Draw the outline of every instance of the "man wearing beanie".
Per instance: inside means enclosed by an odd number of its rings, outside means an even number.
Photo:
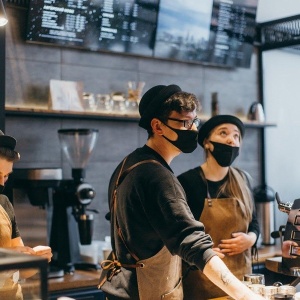
[[[13,167],[13,163],[20,159],[19,152],[15,151],[16,139],[10,136],[6,135],[0,130],[0,247],[19,252],[28,254],[41,256],[48,259],[50,262],[52,255],[51,248],[47,246],[38,248],[44,248],[39,251],[36,251],[37,248],[33,248],[25,246],[20,235],[16,221],[13,207],[8,198],[2,194],[5,184],[9,176],[12,172]],[[0,299],[18,300],[22,300],[23,298],[21,287],[18,283],[18,271],[14,275],[3,272],[1,275]],[[35,274],[36,270],[24,270],[20,275],[26,278]]]
[[[204,232],[204,225],[200,222],[195,220],[187,204],[184,191],[170,167],[171,161],[182,152],[189,153],[196,149],[199,123],[196,113],[198,102],[194,95],[183,91],[176,85],[158,85],[148,90],[143,96],[140,102],[139,109],[141,117],[139,126],[147,130],[148,136],[146,144],[131,153],[118,165],[111,178],[108,191],[110,212],[112,251],[108,259],[101,263],[102,269],[99,286],[105,293],[108,300],[126,299],[135,300],[183,299],[181,275],[181,258],[202,270],[207,277],[234,299],[255,300],[264,298],[253,293],[235,277],[231,273],[219,257],[224,257],[212,250],[213,243],[209,235]]]

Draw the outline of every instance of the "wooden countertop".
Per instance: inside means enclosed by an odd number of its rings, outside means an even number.
[[[272,245],[270,246],[265,246],[258,249],[258,260],[253,262],[256,263],[263,263],[268,259],[274,257],[282,256],[281,245]]]
[[[207,300],[229,300],[232,299],[230,300],[234,299],[229,296],[225,296],[223,297],[216,298],[210,299]]]
[[[67,274],[63,277],[57,278],[52,278],[48,280],[48,288],[49,292],[78,288],[93,287],[97,288],[100,272],[96,270],[84,271],[80,270],[76,270],[73,275]],[[275,245],[273,246],[266,246],[262,248],[258,249],[258,261],[254,263],[263,263],[269,258],[281,256],[281,249],[280,245]],[[226,300],[231,298],[225,297],[220,298],[215,299],[217,300]]]
[[[62,290],[73,289],[78,288],[93,287],[97,288],[97,287],[99,280],[100,272],[95,270],[88,271],[76,270],[73,275],[69,274],[64,275],[64,277],[48,279],[48,291],[50,292]]]

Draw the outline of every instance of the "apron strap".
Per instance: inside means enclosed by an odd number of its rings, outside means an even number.
[[[127,158],[127,156],[123,161],[115,186],[112,197],[113,197],[111,212],[113,213],[114,219],[114,223],[117,229],[118,234],[123,243],[127,250],[130,254],[136,261],[140,260],[136,254],[132,251],[131,251],[126,242],[119,224],[116,212],[117,206],[117,190],[118,188],[125,178],[133,169],[142,164],[149,163],[155,163],[161,165],[161,163],[156,160],[152,159],[144,160],[136,163],[131,166],[124,171],[123,170],[125,162]],[[129,265],[121,264],[122,266],[130,268],[144,267],[143,264],[139,264]]]

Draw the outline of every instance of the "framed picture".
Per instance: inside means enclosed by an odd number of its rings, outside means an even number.
[[[49,108],[50,109],[54,110],[75,111],[84,111],[82,98],[83,92],[83,83],[81,82],[67,81],[50,79],[50,84]]]

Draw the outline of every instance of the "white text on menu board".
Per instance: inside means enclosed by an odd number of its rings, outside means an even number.
[[[117,33],[117,29],[115,28],[111,28],[111,22],[110,20],[114,19],[113,2],[113,0],[105,0],[103,5],[102,12],[102,20],[101,24],[99,40],[101,41],[103,39],[115,39],[115,34]]]

